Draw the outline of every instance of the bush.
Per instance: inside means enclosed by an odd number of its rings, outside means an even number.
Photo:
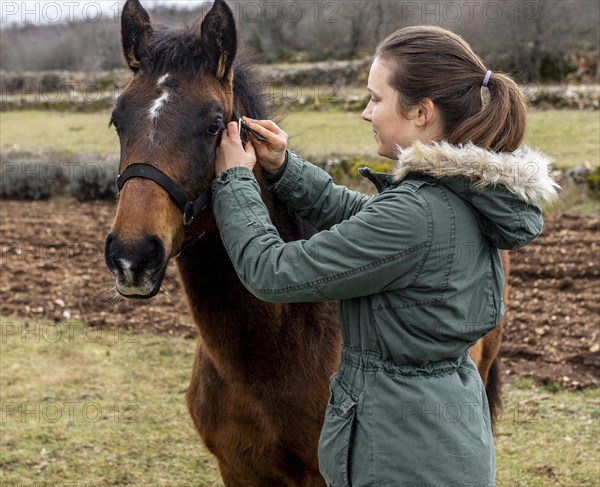
[[[115,166],[101,163],[79,165],[74,172],[72,181],[68,186],[68,193],[79,201],[83,202],[95,200],[115,200],[118,194],[116,184],[116,172]]]
[[[20,156],[12,154],[7,156],[3,154],[3,160],[0,170],[0,199],[23,200],[43,200],[54,196],[69,195],[81,202],[96,200],[115,200],[117,195],[116,178],[117,165],[113,161],[109,160],[98,162],[84,162],[80,160],[63,160],[59,162],[50,162],[45,155],[28,154],[24,153]]]
[[[546,54],[542,58],[539,75],[542,82],[561,82],[569,74],[575,71],[573,67],[569,65],[564,56],[563,57]]]
[[[50,198],[54,186],[60,186],[64,185],[64,180],[62,174],[57,175],[55,178],[50,176],[49,166],[43,163],[26,161],[28,162],[2,164],[0,171],[0,199],[21,200],[42,200]]]
[[[592,193],[596,198],[600,200],[600,166],[592,172],[587,176],[587,182],[590,189]]]

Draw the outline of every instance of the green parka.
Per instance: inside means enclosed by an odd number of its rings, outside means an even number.
[[[441,487],[492,486],[495,481],[494,449],[486,394],[476,367],[469,356],[469,347],[498,324],[503,316],[502,292],[504,277],[498,249],[518,249],[542,232],[542,215],[536,203],[553,198],[557,189],[548,174],[549,159],[528,147],[511,154],[492,153],[472,145],[454,147],[446,143],[427,145],[418,143],[401,152],[395,174],[376,173],[364,168],[359,171],[374,182],[380,194],[370,197],[334,184],[329,174],[288,151],[286,165],[269,189],[320,231],[308,240],[284,243],[271,222],[253,172],[237,166],[222,173],[213,182],[213,210],[223,241],[241,281],[256,297],[269,302],[292,302],[339,300],[339,319],[343,341],[342,361],[330,384],[331,393],[319,446],[320,469],[329,486]]]

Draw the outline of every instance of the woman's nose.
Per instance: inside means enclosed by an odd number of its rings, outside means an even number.
[[[369,102],[365,108],[361,115],[362,119],[369,122],[371,121],[371,117],[372,111],[370,107],[371,107],[371,102]]]

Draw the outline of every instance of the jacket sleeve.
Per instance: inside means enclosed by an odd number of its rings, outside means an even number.
[[[267,184],[270,190],[289,207],[319,230],[328,229],[357,213],[372,197],[349,189],[343,186],[334,184],[330,175],[319,167],[304,160],[293,152],[288,150],[286,156],[285,169],[274,177],[266,178]]]
[[[415,281],[430,245],[431,229],[430,218],[418,194],[400,190],[388,191],[381,194],[359,213],[328,230],[321,231],[309,239],[284,243],[272,223],[260,195],[260,189],[252,172],[245,168],[237,167],[226,170],[213,181],[213,209],[222,240],[239,277],[248,290],[260,299],[272,302],[324,301],[376,294],[388,288],[401,289]]]

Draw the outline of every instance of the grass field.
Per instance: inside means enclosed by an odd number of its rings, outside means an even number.
[[[0,113],[0,145],[3,150],[14,148],[48,151],[64,154],[95,153],[100,155],[117,154],[119,150],[118,141],[113,129],[107,129],[110,111],[87,114],[45,111],[17,111]],[[370,124],[361,120],[359,112],[343,112],[331,110],[322,112],[304,111],[290,113],[281,120],[281,125],[290,135],[290,145],[307,157],[322,160],[331,155],[348,155],[359,154],[374,157],[374,142]],[[597,111],[548,110],[544,111],[533,111],[530,116],[526,142],[541,149],[555,158],[557,168],[567,168],[587,162],[595,167],[600,166],[600,118]]]
[[[214,459],[201,444],[185,408],[184,393],[189,381],[195,344],[193,340],[163,336],[130,334],[123,330],[101,332],[82,328],[77,322],[56,325],[1,319],[0,385],[2,409],[0,448],[0,485],[62,485],[177,486],[219,486],[219,476]],[[592,388],[578,393],[535,387],[527,379],[505,386],[505,411],[496,433],[498,486],[596,486],[600,477],[598,458],[600,391]]]
[[[188,414],[184,399],[193,361],[194,341],[168,337],[131,335],[123,330],[102,333],[91,330],[88,334],[75,322],[51,328],[39,323],[28,326],[3,319],[0,366],[0,385],[2,406],[0,485],[61,485],[67,482],[77,482],[81,485],[158,486],[215,485],[219,477],[215,462],[202,446]]]

